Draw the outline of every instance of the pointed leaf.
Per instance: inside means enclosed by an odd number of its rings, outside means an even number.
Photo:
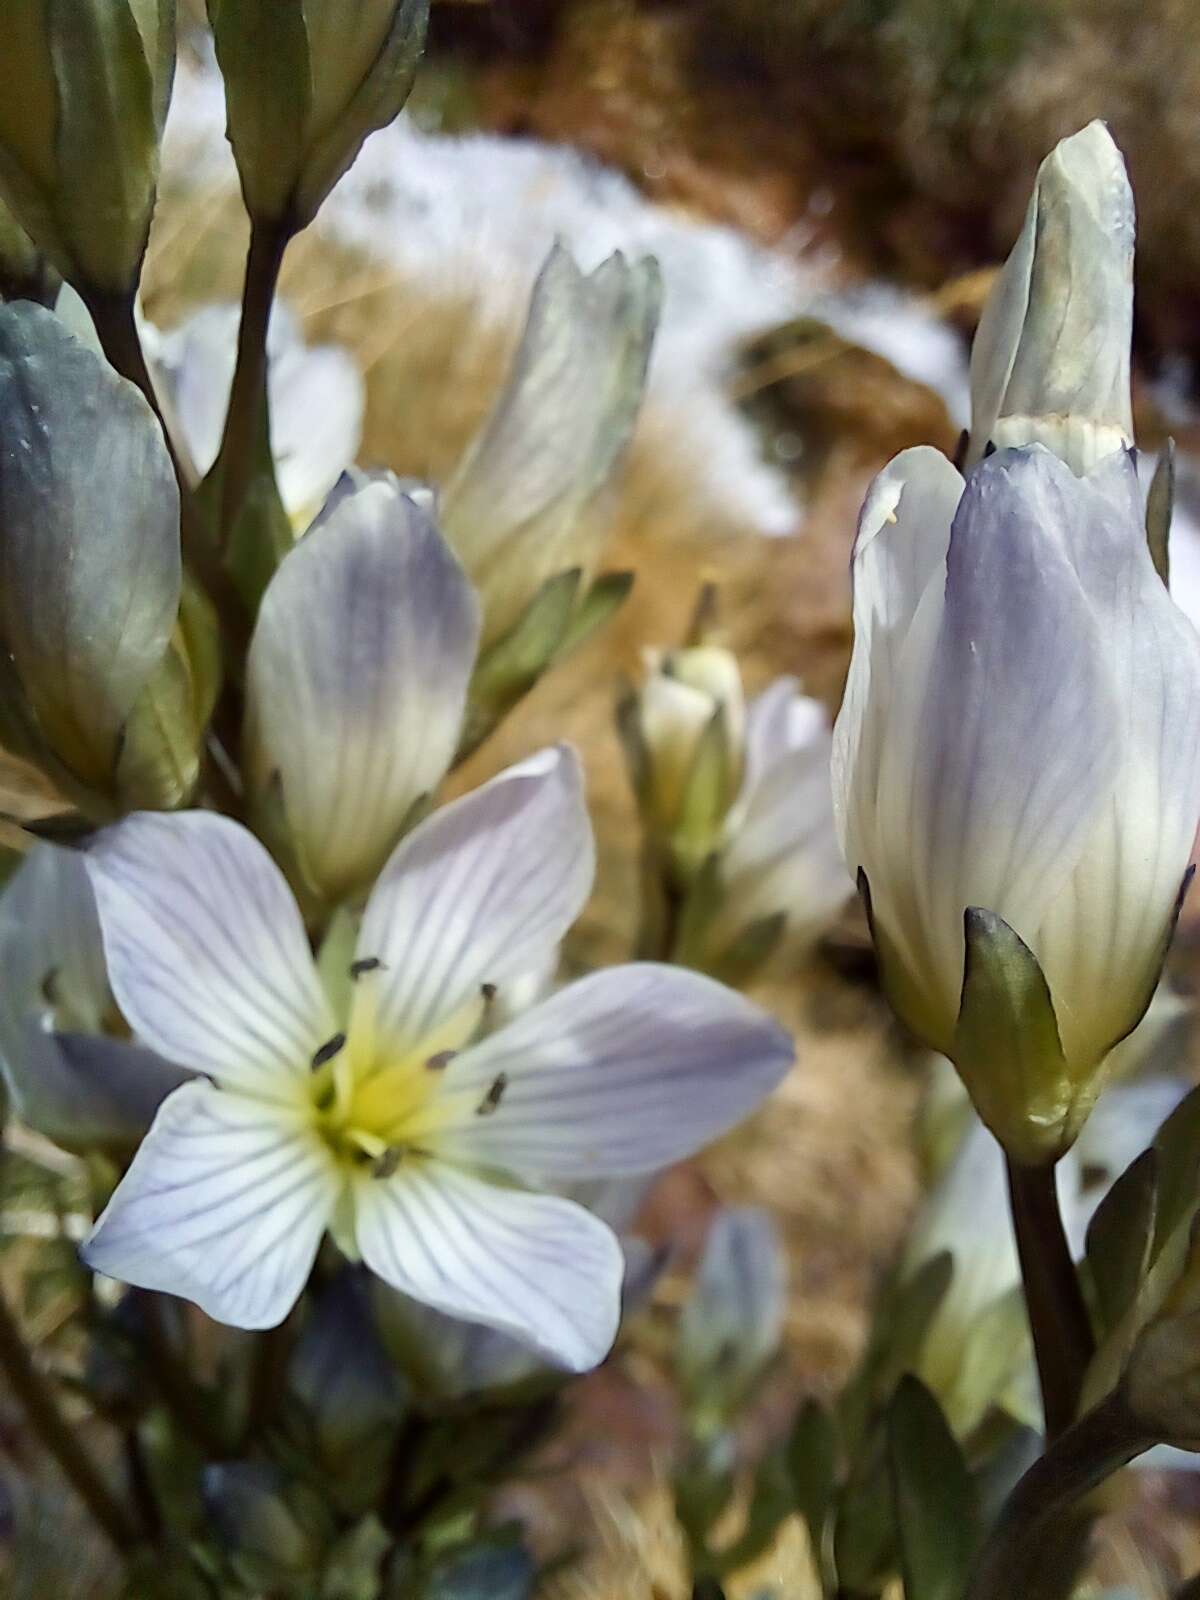
[[[1144,1151],[1110,1188],[1093,1217],[1087,1231],[1086,1261],[1102,1331],[1112,1330],[1135,1300],[1152,1256],[1158,1200],[1158,1153],[1152,1148]]]
[[[905,1600],[962,1600],[976,1539],[976,1514],[973,1486],[963,1453],[932,1394],[915,1376],[907,1375],[899,1383],[887,1416],[888,1451],[898,1530]]]
[[[787,1443],[788,1460],[796,1506],[807,1525],[815,1558],[822,1566],[827,1530],[836,1490],[837,1456],[837,1436],[832,1416],[817,1400],[809,1399],[801,1407]]]
[[[1155,568],[1165,585],[1169,586],[1169,537],[1175,493],[1175,440],[1168,437],[1159,456],[1148,493],[1145,514],[1147,541]]]

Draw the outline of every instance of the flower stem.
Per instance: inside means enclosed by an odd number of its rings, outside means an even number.
[[[1007,1159],[1010,1204],[1043,1403],[1047,1440],[1052,1442],[1074,1423],[1077,1414],[1084,1376],[1095,1349],[1090,1321],[1063,1227],[1053,1166],[1028,1167]]]
[[[253,222],[245,272],[235,368],[221,449],[221,539],[228,542],[251,485],[259,433],[264,423],[267,400],[267,336],[270,315],[284,252],[294,230],[287,219],[260,219]]]
[[[1008,1498],[976,1565],[966,1600],[1006,1600],[1029,1591],[1034,1573],[1043,1568],[1048,1537],[1080,1498],[1153,1444],[1131,1415],[1121,1390],[1117,1390],[1062,1434],[1020,1480]]]
[[[78,1429],[66,1420],[49,1385],[35,1366],[6,1300],[0,1293],[0,1367],[24,1409],[33,1430],[81,1498],[99,1526],[119,1552],[128,1552],[139,1543],[137,1531],[124,1505],[113,1495],[96,1463],[80,1441]]]

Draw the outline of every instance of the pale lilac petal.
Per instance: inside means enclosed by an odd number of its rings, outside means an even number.
[[[685,969],[646,963],[604,970],[572,984],[452,1062],[444,1077],[445,1092],[470,1107],[439,1138],[439,1151],[528,1174],[572,1180],[653,1171],[692,1154],[753,1111],[786,1074],[794,1055],[790,1037],[765,1012],[713,980]],[[476,1109],[503,1074],[503,1090],[494,1109],[478,1115]]]
[[[141,1039],[170,1059],[251,1093],[288,1099],[305,1080],[314,1051],[334,1032],[334,1022],[312,959],[300,914],[285,880],[261,844],[239,824],[216,814],[196,811],[171,815],[137,813],[98,834],[85,856],[99,910],[110,980],[120,1008]]]
[[[577,918],[590,890],[594,873],[594,848],[578,756],[567,746],[542,751],[468,795],[436,811],[399,845],[372,892],[359,934],[358,957],[383,961],[377,984],[378,1026],[397,1043],[418,1046],[437,1027],[477,1000],[485,983],[502,988],[539,964]]]
[[[8,1039],[0,1065],[17,1115],[28,1126],[62,1147],[83,1152],[99,1148],[128,1150],[142,1138],[166,1097],[194,1075],[151,1051],[100,1035],[53,1032],[28,1019],[20,1037]]]
[[[455,752],[479,634],[479,607],[467,579],[428,515],[392,484],[375,480],[347,496],[285,557],[263,597],[248,662],[253,780],[261,789],[279,777],[285,811],[306,871],[320,890],[334,899],[368,883],[386,859],[415,800],[437,788]]]
[[[449,1315],[480,1322],[518,1337],[554,1364],[575,1372],[598,1365],[611,1347],[619,1321],[623,1255],[613,1231],[573,1202],[554,1196],[503,1188],[441,1162],[413,1161],[390,1180],[360,1179],[355,1192],[357,1243],[365,1264],[393,1287]]]
[[[341,1180],[331,1154],[307,1124],[304,1115],[193,1082],[170,1096],[81,1252],[91,1268],[126,1283],[190,1299],[217,1321],[244,1328],[271,1327],[282,1321],[302,1291],[338,1197]]]

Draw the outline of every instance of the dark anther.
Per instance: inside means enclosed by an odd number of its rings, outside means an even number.
[[[445,1049],[433,1055],[426,1060],[425,1065],[428,1070],[437,1072],[445,1069],[454,1058],[458,1052],[451,1049]]]
[[[333,1036],[314,1053],[311,1062],[311,1066],[314,1071],[320,1068],[335,1057],[346,1044],[346,1034],[339,1032]]]
[[[391,1146],[372,1163],[372,1176],[376,1179],[384,1180],[394,1176],[401,1162],[403,1154],[402,1146]]]
[[[969,430],[964,428],[960,433],[952,460],[955,467],[962,473],[964,466],[970,437]]]
[[[495,983],[486,982],[481,985],[482,998],[486,1004],[491,1004],[495,999],[499,989]]]
[[[996,453],[997,448],[993,440],[988,440],[983,451],[983,458],[985,459]]]
[[[380,958],[372,956],[355,960],[349,968],[349,973],[352,980],[356,981],[365,974],[382,969],[385,964]]]
[[[508,1084],[507,1074],[500,1072],[492,1083],[476,1110],[476,1115],[485,1116],[493,1114],[498,1107]]]
[[[41,989],[44,1000],[52,1006],[58,1003],[59,967],[52,967],[45,974],[42,980]]]

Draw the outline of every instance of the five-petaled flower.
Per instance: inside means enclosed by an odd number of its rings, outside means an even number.
[[[651,1171],[684,1157],[743,1117],[779,1081],[793,1057],[787,1034],[744,998],[695,973],[647,963],[603,970],[572,984],[498,1028],[487,1026],[488,1001],[562,938],[592,886],[593,848],[577,758],[565,748],[544,751],[430,816],[395,849],[370,896],[361,922],[347,1014],[335,1015],[287,884],[261,845],[235,821],[209,813],[136,814],[99,835],[88,854],[114,994],[140,1040],[203,1075],[168,1097],[83,1251],[91,1266],[126,1282],[189,1297],[218,1320],[251,1329],[278,1323],[300,1295],[325,1232],[391,1285],[445,1312],[510,1331],[562,1366],[581,1370],[601,1359],[615,1336],[623,1258],[614,1233],[579,1205],[543,1187],[584,1178]]]

